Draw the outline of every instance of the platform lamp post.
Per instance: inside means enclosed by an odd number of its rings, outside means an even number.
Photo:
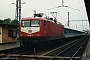
[[[15,16],[15,20],[19,21],[18,22],[16,22],[20,24],[19,25],[21,24],[19,22],[20,22],[21,16],[21,4],[26,4],[26,2],[21,3],[21,0],[16,0],[16,4]],[[18,26],[17,29],[18,32],[17,32],[19,35],[19,28]],[[15,3],[11,3],[14,4],[15,4]],[[19,37],[19,36],[18,35],[18,37]]]
[[[21,4],[26,4],[26,2],[21,3],[21,0],[17,0],[19,1],[19,9],[18,7],[19,11],[19,22],[21,18]]]
[[[17,0],[19,1],[19,21],[20,23],[21,15],[21,0]]]
[[[21,4],[26,4],[26,2],[21,3],[21,0],[18,0],[18,7],[19,13],[18,14],[19,18],[18,16],[19,21],[18,19],[19,23],[19,25],[20,27],[20,23],[21,15]],[[20,34],[19,31],[20,33],[20,28],[19,26],[18,29],[19,32],[17,33]]]

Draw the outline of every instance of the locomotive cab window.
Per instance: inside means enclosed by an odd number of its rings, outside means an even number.
[[[38,20],[22,20],[22,27],[39,27],[40,23],[40,21]]]
[[[23,27],[30,26],[30,21],[22,21],[22,25]]]
[[[40,21],[38,20],[31,20],[31,27],[34,26],[34,27],[38,27],[40,23]]]

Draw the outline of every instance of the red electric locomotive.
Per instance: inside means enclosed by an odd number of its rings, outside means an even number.
[[[64,36],[64,26],[60,23],[59,23],[51,18],[47,17],[43,17],[44,14],[42,13],[38,14],[34,14],[34,17],[22,18],[20,21],[20,38],[19,42],[20,40],[20,45],[23,46],[35,46],[33,47],[38,46],[40,46],[44,44],[50,44],[52,41],[63,38]]]

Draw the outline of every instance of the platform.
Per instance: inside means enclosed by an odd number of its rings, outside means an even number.
[[[1,50],[12,49],[13,48],[20,47],[20,46],[19,42],[15,42],[17,43],[12,43],[8,44],[0,45],[0,52]]]
[[[89,40],[85,50],[81,60],[90,60],[90,37]]]

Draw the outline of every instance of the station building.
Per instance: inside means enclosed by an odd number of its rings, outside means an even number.
[[[0,44],[11,43],[17,42],[17,26],[16,25],[4,24],[0,24]]]

